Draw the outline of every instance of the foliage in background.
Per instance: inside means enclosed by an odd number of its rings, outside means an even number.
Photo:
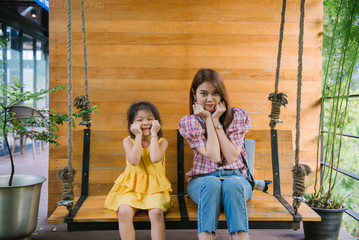
[[[323,129],[329,133],[320,133],[318,141],[317,172],[318,173],[320,154],[322,151],[323,162],[329,166],[324,168],[321,176],[317,175],[314,186],[315,192],[305,195],[309,202],[308,204],[314,207],[327,208],[342,208],[344,202],[351,209],[358,212],[359,199],[356,190],[359,186],[358,182],[354,179],[345,176],[336,171],[337,167],[358,174],[358,167],[359,143],[358,139],[347,138],[343,137],[343,134],[359,135],[359,127],[358,123],[359,109],[359,98],[348,98],[350,94],[359,94],[359,55],[358,51],[359,47],[359,1],[345,0],[324,0],[323,48],[322,51],[323,60],[322,71],[322,90],[321,113],[323,124]],[[347,216],[344,224],[349,232],[353,235],[358,234],[358,222]],[[321,137],[323,139],[322,146],[319,145]]]
[[[46,142],[57,144],[56,140],[58,137],[57,133],[58,129],[57,125],[63,125],[63,122],[68,121],[68,115],[66,114],[61,115],[55,113],[51,110],[41,110],[40,112],[45,116],[47,116],[45,121],[36,117],[29,117],[25,119],[17,120],[12,118],[11,108],[14,106],[19,105],[29,100],[37,101],[45,98],[47,94],[67,88],[63,86],[59,86],[48,90],[43,89],[37,92],[33,93],[29,91],[21,91],[25,87],[20,84],[12,84],[6,87],[4,78],[0,85],[0,89],[3,95],[2,96],[0,104],[1,109],[0,118],[0,124],[11,162],[11,166],[12,168],[9,182],[9,186],[11,186],[14,173],[14,164],[12,155],[7,137],[9,132],[14,132],[25,137]],[[87,110],[83,110],[73,113],[71,121],[74,123],[74,119],[95,110],[96,106]],[[47,130],[44,131],[39,131],[31,130],[31,127],[41,127]]]
[[[5,76],[4,67],[5,63],[6,55],[5,56],[3,55],[7,53],[3,50],[7,49],[5,48],[6,40],[4,40],[1,36],[0,38],[0,56],[1,54],[0,63],[0,79],[3,83],[4,81]],[[3,131],[1,127],[0,132],[0,143],[4,140],[3,137]],[[3,95],[4,94],[1,90],[0,95],[1,101],[2,103]]]
[[[15,133],[18,135],[33,139],[47,142],[57,144],[56,139],[58,138],[57,131],[59,130],[57,126],[63,124],[63,122],[68,121],[68,115],[66,114],[61,115],[55,113],[51,110],[39,110],[46,118],[45,122],[43,119],[35,117],[31,117],[19,120],[14,119],[11,112],[11,108],[16,105],[22,105],[28,102],[34,102],[46,98],[47,94],[58,91],[59,90],[66,89],[66,87],[60,86],[50,89],[43,89],[37,92],[24,91],[25,87],[24,85],[15,83],[7,84],[4,70],[7,57],[6,56],[6,39],[0,36],[0,49],[1,53],[0,64],[0,106],[1,110],[0,117],[0,142],[5,141],[6,147],[9,154],[11,165],[11,172],[9,182],[9,186],[11,186],[13,177],[15,170],[13,158],[7,137],[9,133]],[[73,113],[71,121],[75,127],[74,119],[87,115],[93,112],[97,112],[96,106],[94,106],[83,110],[83,109]],[[40,127],[46,129],[43,131],[33,131],[31,127]]]

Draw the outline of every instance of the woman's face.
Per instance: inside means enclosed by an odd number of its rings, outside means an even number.
[[[219,92],[211,82],[205,81],[197,87],[196,91],[194,94],[194,99],[197,100],[197,103],[203,106],[204,109],[212,113],[216,110],[216,106],[220,103],[221,99],[220,93]]]
[[[151,111],[147,110],[139,110],[135,115],[133,123],[138,123],[141,129],[143,135],[146,135],[144,136],[150,135],[150,131],[152,126],[152,122],[156,119],[155,118]]]

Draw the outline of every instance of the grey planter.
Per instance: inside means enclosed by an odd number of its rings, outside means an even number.
[[[2,175],[0,178],[0,239],[5,239],[9,240],[16,239],[30,239],[31,234],[36,230],[37,223],[40,195],[42,183],[47,179],[43,177],[31,175],[14,175],[13,186],[8,187],[9,175]]]
[[[343,212],[348,208],[336,209],[329,209],[315,208],[311,207],[317,214],[321,216],[321,222],[303,222],[304,232],[306,240],[337,240],[339,236],[340,229]]]

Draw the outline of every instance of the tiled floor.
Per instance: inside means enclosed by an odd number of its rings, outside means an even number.
[[[46,180],[42,187],[39,214],[39,219],[37,227],[37,231],[32,238],[34,240],[42,240],[46,239],[51,240],[76,239],[96,240],[101,239],[105,240],[110,239],[120,239],[117,231],[84,231],[70,232],[66,231],[66,224],[49,224],[47,221],[47,201],[48,185]],[[46,146],[44,152],[38,153],[36,159],[33,159],[31,149],[26,151],[24,155],[17,153],[14,156],[15,165],[17,174],[32,174],[47,177],[48,173],[48,149]],[[303,230],[301,229],[296,231],[292,230],[250,230],[250,234],[251,240],[303,240],[304,238]],[[170,240],[175,240],[196,239],[196,230],[166,230],[166,238]],[[9,174],[10,172],[10,162],[8,157],[0,157],[0,175]],[[136,233],[136,239],[145,240],[150,239],[150,231],[146,230],[138,230]],[[216,240],[228,240],[228,235],[227,230],[218,230]],[[353,239],[347,232],[342,231],[341,234],[340,239],[348,240]]]

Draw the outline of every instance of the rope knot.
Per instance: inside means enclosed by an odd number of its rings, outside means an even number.
[[[91,101],[88,95],[81,95],[77,97],[76,97],[74,101],[74,106],[77,108],[85,111],[91,108]],[[86,112],[82,114],[82,121],[78,124],[81,125],[86,125],[89,129],[91,125],[91,116],[92,116],[91,112]]]
[[[81,95],[77,97],[76,97],[74,101],[74,106],[79,109],[83,110],[87,110],[87,109],[91,108],[91,101],[89,97],[90,96],[85,95]]]
[[[288,103],[287,99],[287,95],[284,93],[272,93],[268,95],[268,100],[272,101],[271,112],[272,113],[268,116],[271,118],[270,124],[269,124],[272,129],[276,126],[277,123],[281,123],[284,121],[280,120],[280,107],[283,106],[285,107]]]
[[[76,175],[76,170],[68,166],[64,166],[59,169],[57,173],[57,177],[61,179],[63,184],[62,201],[61,200],[58,204],[64,205],[63,202],[67,202],[66,207],[69,209],[73,208],[72,207],[72,202],[74,198],[74,191],[73,193],[74,184],[73,184],[75,173]],[[71,204],[67,204],[70,203],[71,201]]]
[[[308,165],[304,164],[299,164],[294,166],[292,170],[293,176],[293,207],[295,211],[296,214],[298,209],[300,205],[300,202],[305,200],[304,196],[305,188],[305,176],[309,175],[312,171],[310,167]]]

